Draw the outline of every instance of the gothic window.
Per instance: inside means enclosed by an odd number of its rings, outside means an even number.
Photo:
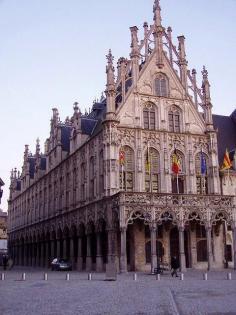
[[[100,151],[99,160],[99,191],[100,195],[104,193],[104,167],[103,154],[103,150]]]
[[[92,157],[90,159],[89,169],[90,185],[89,189],[90,193],[90,199],[94,198],[95,195],[94,191],[95,193],[95,184],[94,186],[95,182],[95,159],[96,158]]]
[[[119,158],[120,168],[120,189],[122,190],[129,191],[133,191],[134,185],[133,180],[134,182],[134,154],[133,150],[129,147],[125,146],[120,149],[119,155],[120,154]]]
[[[143,117],[144,125],[144,129],[154,130],[156,127],[155,109],[153,104],[149,103],[150,104],[147,104],[143,111]]]
[[[195,162],[196,179],[197,193],[198,194],[208,194],[208,160],[207,155],[201,152],[196,155]]]
[[[184,157],[182,153],[180,151],[176,150],[172,153],[170,161],[171,163],[170,167],[172,172],[172,193],[179,193],[183,194],[185,189],[185,172]],[[178,174],[173,171],[173,164],[177,162],[179,170]]]
[[[167,78],[164,74],[160,74],[155,80],[155,95],[161,97],[168,97],[168,80]]]
[[[160,166],[159,161],[159,155],[158,151],[152,148],[150,148],[146,150],[144,161],[145,159],[145,191],[148,192],[158,192],[159,190],[159,182],[158,178]]]
[[[171,132],[175,132],[179,133],[180,131],[180,119],[181,115],[180,114],[180,110],[175,106],[174,106],[169,110],[168,114],[169,130]]]
[[[85,163],[82,163],[81,168],[81,200],[84,201],[85,199],[85,186],[86,174],[85,167]]]

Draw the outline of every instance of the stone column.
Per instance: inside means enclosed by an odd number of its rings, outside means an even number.
[[[127,257],[126,240],[126,235],[127,227],[123,227],[119,230],[121,231],[120,236],[121,234],[121,242],[120,259],[120,272],[123,273],[127,273]]]
[[[102,272],[103,270],[103,259],[101,249],[101,234],[99,231],[96,235],[96,271],[98,272]]]
[[[233,238],[233,254],[234,264],[234,268],[236,271],[236,222],[235,225],[232,230]]]
[[[63,258],[66,259],[67,257],[67,239],[64,239],[63,242]]]
[[[74,255],[75,257],[74,252],[74,240],[72,237],[70,240],[70,258],[72,265],[73,270],[75,266],[75,259]]]
[[[86,264],[86,271],[91,271],[92,269],[92,264],[91,249],[91,234],[87,234],[87,249]]]
[[[78,237],[78,250],[77,265],[77,269],[78,271],[82,271],[83,264],[82,251],[82,238],[80,237]]]
[[[56,247],[57,245],[56,250],[56,254],[57,258],[61,258],[60,245],[60,239],[57,239],[56,242]]]
[[[154,273],[154,269],[157,268],[157,253],[156,248],[157,232],[157,228],[156,224],[151,224],[153,225],[150,225],[151,244],[151,273]]]
[[[180,266],[181,272],[185,272],[186,270],[186,261],[184,245],[184,226],[180,226],[179,229],[179,250]]]
[[[116,231],[114,230],[108,230],[108,247],[107,260],[108,264],[113,265],[115,266],[115,270],[117,270],[116,263],[116,240],[117,242],[116,235]]]
[[[206,228],[207,240],[207,250],[208,266],[208,270],[211,270],[213,261],[212,246],[212,240],[211,235],[212,227],[208,225]]]

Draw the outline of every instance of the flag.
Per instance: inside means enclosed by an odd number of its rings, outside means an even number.
[[[227,148],[224,155],[223,166],[222,164],[221,170],[229,170],[231,168],[232,164],[230,159],[229,156],[229,155]]]
[[[174,174],[175,172],[176,176],[180,171],[180,161],[178,156],[177,153],[176,149],[175,148],[172,158],[172,170]]]
[[[146,171],[149,175],[151,171],[151,167],[150,154],[150,150],[148,145],[147,151],[145,164],[146,166]]]
[[[201,174],[202,176],[206,175],[207,169],[206,158],[205,158],[203,153],[201,150]]]
[[[125,151],[124,150],[120,150],[119,155],[119,161],[120,165],[124,166],[125,162]]]

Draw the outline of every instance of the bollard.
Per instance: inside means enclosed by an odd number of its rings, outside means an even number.
[[[44,273],[44,280],[47,281],[48,279],[48,274],[46,273]]]
[[[156,276],[156,280],[160,281],[161,277],[160,278],[160,274],[157,274]]]
[[[227,275],[227,280],[232,280],[232,275],[233,274],[229,273]]]
[[[134,281],[137,281],[137,275],[138,274],[134,273],[133,278]]]
[[[90,272],[88,275],[88,280],[91,281],[92,279],[92,274]]]
[[[203,275],[203,280],[206,280],[204,281],[208,280],[208,275],[209,274],[205,273]]]
[[[4,281],[5,279],[5,274],[3,272],[1,275],[1,280]]]
[[[24,273],[22,273],[22,279],[20,280],[25,281],[26,279],[26,274]]]
[[[183,282],[184,278],[184,274],[182,272],[180,275],[180,280],[182,280]]]
[[[70,280],[70,276],[68,272],[66,275],[66,281],[69,281]]]

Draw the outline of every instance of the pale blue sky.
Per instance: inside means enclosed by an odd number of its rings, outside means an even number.
[[[140,38],[143,33],[142,25],[144,21],[152,23],[153,14],[152,12],[153,0],[123,0],[115,1],[109,0],[91,1],[71,0],[0,0],[0,131],[1,139],[0,162],[0,176],[6,183],[4,190],[4,196],[0,207],[6,210],[7,204],[10,168],[16,167],[21,168],[23,157],[24,145],[28,144],[34,153],[36,137],[40,137],[42,146],[49,133],[49,127],[52,107],[57,106],[62,119],[72,114],[72,103],[77,100],[82,108],[91,106],[93,99],[100,96],[105,87],[105,57],[110,47],[116,59],[121,56],[128,56],[130,51],[130,36],[129,27],[136,25],[140,28]],[[207,66],[212,89],[212,97],[214,108],[214,113],[229,115],[236,106],[235,84],[236,62],[236,0],[161,0],[164,27],[171,26],[173,30],[173,37],[184,34],[186,38],[187,58],[189,62],[189,68],[196,67],[200,80],[200,73],[203,64]]]

